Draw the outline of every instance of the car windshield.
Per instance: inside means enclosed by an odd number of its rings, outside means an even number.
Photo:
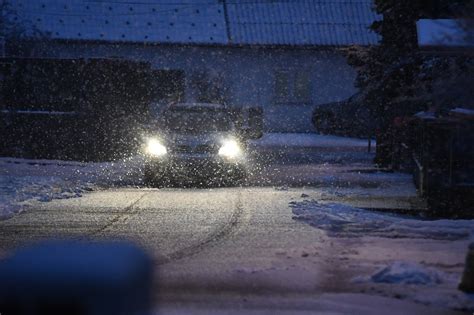
[[[213,110],[186,110],[183,109],[179,110],[169,110],[164,113],[162,123],[165,130],[172,133],[191,134],[200,134],[231,131],[232,127],[232,122],[229,116],[229,114],[223,111]]]
[[[370,314],[474,314],[474,0],[0,0],[0,315],[88,314],[208,315]]]

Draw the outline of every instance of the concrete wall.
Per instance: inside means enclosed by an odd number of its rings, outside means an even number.
[[[48,43],[48,47],[38,48],[35,53],[38,57],[70,58],[117,57],[151,62],[153,67],[157,69],[184,70],[186,78],[186,88],[185,95],[186,101],[193,101],[196,94],[190,79],[195,72],[207,72],[212,75],[219,75],[228,88],[230,104],[238,105],[260,105],[264,107],[265,119],[265,130],[270,131],[280,131],[307,132],[314,131],[311,121],[311,113],[317,105],[346,99],[356,92],[354,85],[355,71],[348,65],[344,56],[335,50],[246,48],[183,46],[161,46],[122,44],[76,43]],[[311,100],[304,104],[286,104],[277,100],[275,96],[275,72],[283,70],[289,73],[307,72],[311,83]]]

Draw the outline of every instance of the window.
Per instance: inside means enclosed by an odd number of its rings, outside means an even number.
[[[288,102],[290,98],[289,87],[289,73],[285,71],[277,71],[275,74],[275,94],[276,102],[282,103],[283,102]]]
[[[311,101],[311,82],[309,73],[304,71],[302,72],[298,72],[296,73],[294,83],[295,81],[294,92],[294,100],[299,103],[310,103]]]
[[[306,71],[296,71],[292,72],[285,70],[277,70],[275,73],[275,90],[274,92],[275,100],[274,100],[276,104],[290,103],[299,104],[306,104],[311,103],[311,82],[310,73]]]

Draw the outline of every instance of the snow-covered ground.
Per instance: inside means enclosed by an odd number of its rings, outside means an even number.
[[[353,278],[354,287],[360,287],[360,291],[412,301],[423,304],[450,308],[460,310],[474,310],[474,295],[465,294],[457,289],[462,276],[465,256],[474,231],[474,220],[429,220],[413,217],[371,211],[333,202],[325,202],[307,199],[290,203],[295,220],[300,220],[326,232],[342,248],[348,248],[341,255],[342,262],[351,275],[358,275]]]
[[[469,238],[474,230],[474,220],[423,220],[419,218],[409,217],[403,217],[395,215],[377,213],[337,203],[322,203],[315,200],[306,200],[301,202],[291,202],[290,205],[292,207],[295,219],[303,220],[314,226],[324,230],[331,236],[346,237],[375,236],[389,238],[417,238],[447,240],[456,240]]]
[[[95,163],[87,163],[53,160],[34,160],[0,157],[0,220],[11,217],[15,213],[37,202],[45,202],[54,199],[81,197],[84,192],[109,187],[141,184],[141,160],[139,156],[115,162]]]

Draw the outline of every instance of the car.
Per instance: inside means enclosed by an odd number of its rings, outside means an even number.
[[[375,132],[375,122],[369,109],[363,103],[364,97],[361,93],[357,93],[346,100],[318,105],[314,110],[312,120],[314,126],[318,133],[362,138],[373,136]]]
[[[145,185],[159,187],[179,180],[189,182],[206,183],[211,181],[236,183],[244,180],[248,171],[249,163],[247,148],[248,139],[261,137],[261,118],[251,114],[244,115],[246,111],[262,116],[260,110],[229,107],[221,104],[201,103],[175,103],[167,106],[161,112],[155,122],[149,127],[148,134],[145,140],[143,151],[145,155],[144,177]]]

